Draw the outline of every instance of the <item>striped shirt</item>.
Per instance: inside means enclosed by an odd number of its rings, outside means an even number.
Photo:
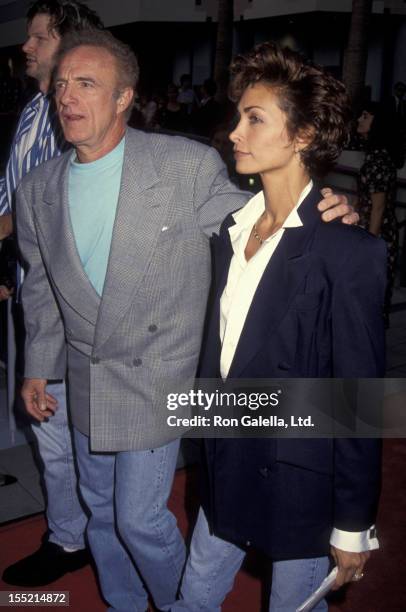
[[[22,112],[13,141],[5,175],[0,181],[0,215],[9,214],[14,206],[14,194],[23,177],[33,168],[52,158],[56,157],[70,147],[65,141],[55,111],[51,109],[49,97],[40,92],[26,105]]]
[[[14,196],[17,188],[23,177],[32,169],[50,159],[58,156],[71,146],[65,141],[54,109],[50,107],[50,97],[39,91],[25,107],[22,112],[12,144],[9,158],[4,177],[0,181],[0,215],[9,214],[14,207]],[[22,272],[19,268],[17,272],[17,282],[19,287],[22,280]]]

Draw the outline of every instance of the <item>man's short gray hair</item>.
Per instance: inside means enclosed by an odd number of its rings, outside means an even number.
[[[85,46],[100,48],[106,51],[114,58],[117,68],[117,88],[119,92],[128,87],[135,91],[139,77],[139,67],[137,59],[134,53],[130,47],[116,38],[109,32],[105,30],[82,30],[67,34],[63,39],[60,46],[57,58],[57,66],[67,53],[78,47]],[[130,115],[132,103],[126,114]]]

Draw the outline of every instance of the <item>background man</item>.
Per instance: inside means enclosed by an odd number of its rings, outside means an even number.
[[[38,0],[30,8],[27,14],[28,26],[28,36],[23,48],[26,58],[26,73],[36,80],[40,91],[23,109],[13,142],[5,176],[0,183],[0,233],[1,239],[12,231],[12,217],[11,212],[15,191],[22,178],[33,168],[58,155],[69,147],[63,137],[50,97],[50,82],[56,54],[62,38],[69,32],[84,28],[102,28],[102,23],[95,13],[78,1]],[[6,569],[2,575],[5,583],[22,586],[38,586],[48,584],[67,572],[83,567],[88,561],[88,555],[84,547],[84,532],[87,520],[78,497],[76,473],[72,453],[71,434],[67,419],[65,385],[61,382],[54,382],[48,386],[53,396],[57,398],[59,407],[55,418],[46,420],[43,416],[33,427],[44,466],[44,478],[47,495],[47,518],[49,531],[40,548],[33,554]]]
[[[64,134],[75,150],[36,169],[20,183],[17,206],[19,245],[29,268],[22,292],[27,331],[25,377],[23,396],[28,412],[39,420],[57,414],[55,397],[46,392],[47,379],[61,377],[68,366],[72,417],[82,493],[91,514],[87,534],[105,598],[113,610],[147,609],[146,585],[157,607],[163,610],[175,596],[185,559],[185,546],[167,502],[176,465],[180,432],[167,429],[163,400],[167,383],[193,381],[197,364],[210,279],[209,239],[227,213],[245,203],[246,195],[229,182],[223,163],[215,151],[192,141],[125,129],[138,79],[138,65],[131,50],[106,32],[92,31],[73,35],[62,44],[55,80],[56,102]]]

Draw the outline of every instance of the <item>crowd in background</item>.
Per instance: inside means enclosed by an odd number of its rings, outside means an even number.
[[[399,246],[398,231],[395,209],[397,170],[403,167],[406,150],[406,84],[398,81],[393,87],[393,95],[379,104],[370,100],[370,91],[366,90],[365,100],[361,103],[360,112],[354,112],[353,134],[347,149],[365,151],[365,160],[358,175],[358,195],[356,203],[361,218],[360,223],[371,232],[384,238],[389,246],[388,275],[388,288],[386,312],[388,316],[394,280],[396,261]],[[135,102],[129,122],[130,127],[151,131],[180,134],[211,144],[218,151],[226,165],[231,179],[241,188],[257,191],[259,182],[257,177],[244,177],[236,175],[232,146],[228,136],[235,122],[235,109],[231,102],[221,103],[216,100],[217,86],[213,78],[207,78],[201,85],[193,84],[191,74],[182,74],[178,84],[172,82],[150,93],[140,92]],[[0,64],[0,120],[2,137],[0,143],[0,173],[4,172],[4,166],[7,159],[12,137],[21,109],[34,92],[31,79],[20,80],[12,75],[7,63]],[[12,287],[15,251],[10,241],[5,241],[0,259],[0,301],[6,297],[1,287]],[[374,191],[386,194],[384,202],[380,202],[378,214],[373,196]],[[369,127],[365,130],[362,119],[363,113],[371,117]]]
[[[228,166],[232,157],[228,137],[233,125],[235,111],[231,102],[219,103],[216,98],[217,84],[212,78],[208,78],[201,84],[193,84],[191,74],[183,74],[178,84],[172,82],[151,92],[140,92],[135,102],[129,125],[134,128],[184,134],[209,142],[218,149]],[[0,174],[4,169],[4,164],[7,159],[12,136],[21,109],[34,92],[33,84],[30,79],[21,80],[11,74],[9,65],[3,61],[0,65],[0,125],[1,129],[0,152]],[[391,137],[390,154],[396,167],[401,168],[404,162],[406,147],[406,84],[398,81],[394,87],[393,95],[382,103],[382,108],[388,139]],[[355,150],[365,150],[365,139],[358,134],[356,121],[354,121],[353,137],[347,148]],[[370,99],[366,96],[364,106],[370,104]]]
[[[227,119],[230,112],[230,106],[218,103],[215,98],[217,90],[215,81],[207,78],[200,87],[193,87],[190,75],[185,74],[181,77],[179,87],[174,83],[169,83],[165,91],[155,92],[151,96],[144,95],[138,96],[130,123],[134,127],[190,133],[201,137],[210,138],[214,129],[223,121]]]

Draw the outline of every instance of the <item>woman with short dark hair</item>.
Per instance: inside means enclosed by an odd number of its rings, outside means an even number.
[[[236,58],[231,67],[231,94],[238,105],[239,123],[230,136],[234,146],[237,173],[246,174],[260,173],[263,191],[253,197],[242,209],[227,217],[214,244],[214,297],[202,353],[200,373],[201,378],[241,379],[363,377],[384,376],[384,332],[382,310],[385,281],[385,251],[383,243],[360,228],[321,223],[316,210],[319,190],[315,181],[333,165],[347,139],[349,112],[344,86],[321,68],[310,63],[293,51],[266,42],[247,54]],[[380,443],[376,440],[340,439],[211,439],[205,441],[207,470],[206,488],[181,589],[181,599],[170,610],[218,612],[249,547],[259,548],[273,560],[271,612],[293,612],[319,585],[328,572],[330,552],[338,567],[335,587],[361,577],[370,550],[378,547],[374,526],[380,487]],[[324,599],[314,609],[321,612],[328,609]]]

